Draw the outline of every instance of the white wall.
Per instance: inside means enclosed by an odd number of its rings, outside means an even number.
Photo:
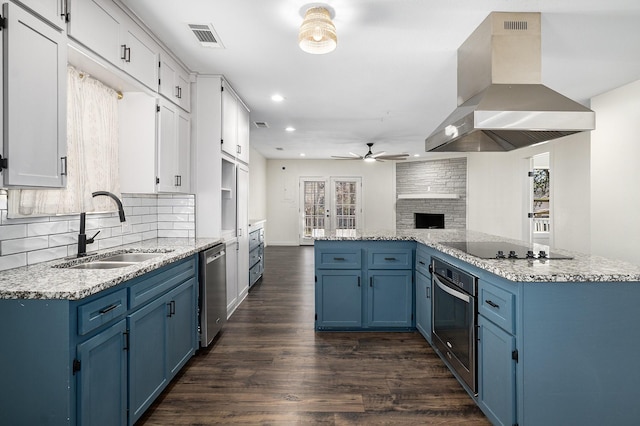
[[[591,253],[626,260],[640,265],[640,250],[637,245],[640,239],[640,192],[638,188],[640,183],[639,165],[640,161],[640,80],[598,96],[592,99],[592,109],[596,112],[597,128],[592,134],[591,179]]]
[[[298,245],[300,225],[299,218],[299,177],[361,176],[363,185],[362,205],[363,209],[363,232],[395,230],[395,168],[392,162],[367,163],[360,161],[317,160],[267,160],[267,223],[266,240],[269,245]]]
[[[530,158],[538,153],[549,152],[551,164],[552,227],[551,238],[552,245],[563,248],[588,253],[590,244],[589,185],[589,168],[590,148],[589,133],[580,133],[539,145],[508,152],[490,153],[468,153],[468,191],[467,228],[509,238],[529,240],[526,215],[528,211],[529,189],[526,173],[529,169]]]
[[[251,148],[250,150],[249,193],[249,221],[266,219],[267,215],[266,197],[267,193],[267,161],[263,155]]]

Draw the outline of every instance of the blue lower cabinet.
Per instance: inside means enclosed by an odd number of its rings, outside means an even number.
[[[410,270],[369,270],[367,294],[367,318],[368,316],[367,326],[377,328],[408,328],[412,327],[413,286],[412,278],[414,273]]]
[[[362,328],[362,275],[361,270],[357,270],[318,270],[316,274],[316,329],[347,328]]]
[[[516,402],[516,361],[513,355],[516,348],[516,338],[479,314],[478,319],[479,330],[478,357],[478,403],[494,425],[512,425],[517,422],[515,410]]]
[[[76,365],[78,401],[78,424],[90,426],[100,425],[109,426],[126,424],[127,367],[127,354],[125,350],[126,338],[126,320],[122,320],[81,344],[77,348],[77,361]]]
[[[167,381],[166,366],[166,320],[171,308],[163,297],[152,302],[127,317],[130,336],[129,355],[129,405],[130,413],[129,424],[133,424],[151,404],[155,398],[159,395]]]
[[[167,320],[167,366],[169,379],[173,378],[192,356],[197,348],[197,321],[196,306],[197,300],[195,276],[169,293],[167,297],[170,310],[170,315]]]
[[[432,341],[431,333],[432,329],[432,319],[431,278],[424,275],[416,270],[415,306],[416,316],[416,328],[430,344]]]

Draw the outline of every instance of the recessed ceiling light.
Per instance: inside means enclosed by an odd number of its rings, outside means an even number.
[[[296,130],[294,127],[289,126],[285,128],[285,131],[290,132],[292,132]]]
[[[305,153],[300,153],[301,158],[302,157],[305,157],[306,156]]]
[[[275,94],[271,96],[271,100],[275,102],[281,102],[285,99],[282,95],[278,94]]]
[[[415,154],[412,156],[416,157],[420,157],[420,154]]]

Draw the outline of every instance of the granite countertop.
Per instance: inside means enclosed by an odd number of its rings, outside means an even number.
[[[474,242],[478,241],[509,242],[516,244],[529,245],[529,243],[469,230],[435,229],[414,229],[412,230],[373,232],[355,237],[340,237],[332,236],[316,238],[318,240],[343,241],[355,240],[370,241],[417,241],[444,253],[501,277],[516,282],[619,282],[640,281],[640,266],[626,262],[552,247],[554,252],[573,257],[573,259],[559,260],[543,260],[482,259],[467,254],[462,251],[443,245],[444,242]],[[538,244],[533,244],[534,251],[544,250],[550,252],[549,246]]]
[[[78,300],[112,287],[123,282],[137,277],[171,263],[212,247],[223,240],[212,238],[195,239],[179,238],[158,238],[89,253],[85,258],[68,258],[2,271],[0,278],[0,299],[49,299]],[[105,257],[109,255],[123,252],[144,252],[159,253],[158,257],[121,268],[109,269],[75,269],[60,267]]]

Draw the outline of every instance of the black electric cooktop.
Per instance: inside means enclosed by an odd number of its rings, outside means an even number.
[[[553,252],[548,252],[541,250],[535,251],[529,246],[522,245],[506,242],[488,242],[442,242],[443,245],[457,249],[476,257],[484,259],[563,259],[573,259],[571,257]]]

